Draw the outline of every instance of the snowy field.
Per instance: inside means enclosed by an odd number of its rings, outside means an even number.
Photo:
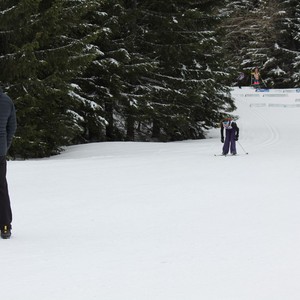
[[[233,90],[236,101],[241,144],[244,150],[238,145],[239,156],[215,157],[214,153],[222,153],[219,130],[210,131],[206,140],[165,143],[100,143],[70,147],[61,155],[46,159],[8,162],[8,178],[14,215],[13,234],[11,240],[0,240],[1,270],[1,300],[82,300],[98,299],[109,300],[296,300],[300,299],[300,131],[300,94],[293,90],[279,90],[262,93],[246,88]]]

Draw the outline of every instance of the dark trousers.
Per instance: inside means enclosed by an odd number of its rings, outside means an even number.
[[[233,127],[232,129],[226,129],[226,135],[223,148],[223,154],[228,154],[230,148],[230,152],[233,154],[236,154],[236,146],[235,135],[236,131]]]
[[[6,178],[7,166],[6,157],[4,156],[0,156],[0,227],[4,226],[5,225],[10,225],[12,221],[12,214],[9,195],[8,191],[8,187]]]

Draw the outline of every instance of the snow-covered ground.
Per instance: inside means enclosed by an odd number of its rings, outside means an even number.
[[[294,300],[300,299],[300,190],[299,186],[300,170],[300,106],[300,94],[293,90],[280,90],[263,93],[246,88],[233,90],[238,109],[240,133],[240,142],[244,150],[238,145],[239,156],[231,157],[213,156],[221,151],[219,130],[210,131],[206,140],[165,143],[100,143],[70,147],[61,155],[46,159],[8,162],[8,178],[14,214],[13,235],[10,240],[0,240],[1,270],[1,300],[88,300],[92,299],[117,300]]]

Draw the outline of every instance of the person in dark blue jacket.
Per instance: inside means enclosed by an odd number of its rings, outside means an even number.
[[[10,238],[11,234],[12,213],[8,188],[6,176],[7,166],[6,157],[8,150],[11,145],[13,137],[15,133],[17,125],[16,122],[16,116],[15,107],[10,97],[3,93],[2,89],[0,87],[0,225],[1,237],[4,239]]]

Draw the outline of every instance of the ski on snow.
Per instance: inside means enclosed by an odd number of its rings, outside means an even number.
[[[224,155],[226,154],[214,154],[214,156],[221,156],[225,157],[238,156],[239,156],[244,154],[234,154],[236,155],[228,154]],[[245,155],[248,155],[248,153],[245,153]]]

